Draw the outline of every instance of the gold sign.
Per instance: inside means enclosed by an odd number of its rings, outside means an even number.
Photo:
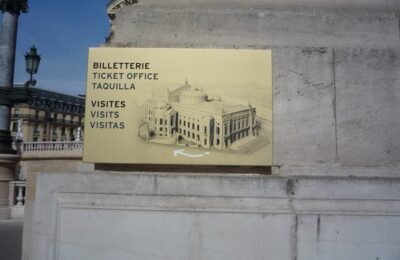
[[[244,165],[263,166],[272,164],[272,84],[271,51],[267,50],[184,49],[128,48],[91,48],[89,52],[84,141],[84,162],[111,163],[228,165]]]

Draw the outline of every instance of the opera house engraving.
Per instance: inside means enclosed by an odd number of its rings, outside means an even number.
[[[152,90],[152,97],[143,103],[144,113],[143,118],[139,126],[139,136],[149,142],[165,144],[171,144],[205,148],[249,153],[266,144],[269,140],[258,136],[260,127],[257,123],[256,108],[249,103],[247,105],[230,103],[223,100],[218,96],[208,96],[203,89],[192,86],[186,81],[184,85],[172,91],[168,90]]]

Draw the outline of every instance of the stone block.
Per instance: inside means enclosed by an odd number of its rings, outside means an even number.
[[[155,188],[156,193],[160,195],[166,194],[179,195],[205,196],[206,195],[210,196],[231,197],[241,196],[254,197],[286,197],[286,180],[281,178],[265,178],[262,176],[251,175],[247,177],[241,176],[231,176],[227,178],[221,175],[220,177],[214,176],[204,176],[194,175],[186,176],[188,175],[178,176],[165,175],[163,176],[154,176],[157,184]],[[215,181],[216,177],[220,181]]]
[[[343,49],[335,49],[335,78],[337,93],[337,127],[338,149],[338,161],[341,165],[350,166],[391,166],[400,164],[400,56],[400,49],[378,49],[347,48]]]
[[[273,7],[288,8],[305,8],[303,7],[319,8],[358,9],[387,10],[400,10],[400,3],[395,0],[388,0],[384,1],[378,0],[364,0],[360,1],[348,0],[338,0],[334,1],[328,0],[304,0],[300,1],[294,0],[249,0],[245,1],[235,0],[172,0],[168,1],[158,0],[148,0],[144,1],[139,1],[137,5],[152,6],[174,7],[197,6],[203,7],[205,6],[214,7],[229,7],[256,8],[260,7],[269,8]]]
[[[332,59],[332,49],[324,48],[273,48],[273,74],[274,104],[273,108],[274,160],[274,165],[319,164],[333,164],[335,160],[335,148],[334,93]]]
[[[70,259],[108,259],[112,256],[121,259],[218,259],[300,259],[349,259],[353,257],[374,255],[379,248],[384,248],[375,256],[391,260],[398,252],[398,218],[400,211],[398,178],[331,178],[316,176],[290,178],[277,176],[167,173],[149,173],[127,172],[123,173],[94,171],[78,173],[37,173],[36,200],[27,202],[29,219],[25,219],[23,255],[23,260]],[[365,254],[355,255],[350,248],[358,243]],[[393,228],[385,238],[385,232],[389,227]],[[320,254],[314,250],[319,245]],[[339,229],[340,235],[333,232]],[[370,243],[374,244],[369,251]]]
[[[199,6],[190,4],[177,8],[170,4],[153,6],[147,3],[125,7],[118,12],[112,26],[114,34],[111,45],[118,46],[147,47],[178,47],[225,48],[264,48],[268,46],[311,47],[339,47],[360,46],[385,48],[390,47],[400,46],[398,25],[399,19],[396,13],[391,11],[377,11],[313,9],[275,9],[261,8],[225,7]]]
[[[349,57],[342,58],[343,46],[370,48],[392,48],[387,51],[393,53],[394,59],[398,59],[399,37],[399,17],[395,12],[373,10],[291,9],[269,9],[262,5],[257,8],[244,8],[235,1],[228,9],[220,7],[215,0],[206,5],[194,3],[180,6],[183,2],[176,1],[163,4],[157,2],[144,2],[123,8],[117,14],[114,24],[114,37],[111,46],[154,47],[250,48],[273,48],[274,93],[274,165],[288,165],[333,164],[338,163],[338,146],[342,149],[340,163],[346,166],[392,166],[397,164],[399,156],[396,141],[391,141],[399,131],[397,118],[388,123],[388,119],[400,111],[392,100],[390,104],[381,98],[376,102],[375,106],[386,107],[385,111],[374,108],[368,112],[373,120],[367,123],[358,117],[363,117],[363,111],[372,96],[363,94],[361,88],[342,87],[352,84],[361,78],[373,77],[368,68],[368,62],[364,63],[362,58],[353,59]],[[395,87],[398,83],[398,67],[390,65],[390,54],[383,55],[381,61],[376,54],[374,63],[384,65],[373,72],[380,73],[383,78],[389,77],[383,84],[391,89],[380,91],[395,101],[399,98]],[[353,114],[348,111],[348,105],[360,111]],[[369,149],[369,139],[378,149]],[[360,131],[356,130],[358,124],[364,124]],[[366,150],[374,150],[375,156],[367,156],[372,152]],[[348,138],[354,141],[347,143]],[[353,52],[351,47],[347,53]],[[333,56],[333,49],[337,50]],[[352,143],[357,145],[346,145]]]
[[[295,180],[293,191],[295,199],[309,199],[316,198],[326,200],[332,199],[335,200],[343,200],[347,199],[354,200],[397,200],[400,196],[400,180],[397,178],[377,178],[379,179],[371,178],[326,177],[322,178],[299,178]],[[353,206],[355,210],[359,206]],[[319,207],[323,207],[322,203]],[[384,214],[383,210],[380,214]]]
[[[267,255],[277,259],[291,259],[291,230],[294,224],[294,216],[288,215],[263,214],[267,208],[275,208],[283,202],[264,202],[255,196],[284,196],[285,186],[280,187],[284,190],[281,195],[269,191],[279,178],[236,176],[200,175],[151,174],[96,172],[94,173],[75,173],[37,174],[37,194],[33,212],[32,239],[24,238],[25,259],[45,259],[107,259],[111,257],[123,259],[137,258],[150,259],[220,259],[226,257],[230,259],[262,259]],[[177,190],[171,184],[174,179],[181,188]],[[33,251],[29,252],[29,244],[25,243],[31,243]],[[228,185],[236,182],[239,185]]]
[[[308,165],[284,166],[279,168],[279,174],[282,176],[294,177],[299,176],[315,176],[338,177],[360,177],[377,178],[375,177],[386,178],[399,177],[400,171],[400,167],[355,167],[353,166],[347,167],[336,164],[334,165]]]
[[[58,259],[62,260],[73,259],[143,259],[156,260],[167,259],[176,260],[199,259],[215,260],[224,259],[263,259],[267,256],[274,259],[291,260],[289,239],[292,216],[284,216],[253,214],[222,214],[206,212],[199,213],[170,211],[132,211],[113,209],[103,209],[95,210],[66,208],[61,211],[58,242]]]
[[[366,259],[381,260],[385,259],[390,260],[398,260],[400,253],[400,238],[398,234],[400,233],[400,216],[372,216],[368,217],[348,216],[327,216],[323,215],[313,216],[306,216],[299,216],[298,225],[298,229],[297,260],[304,260],[314,259],[323,260],[335,260],[339,259],[344,260]]]

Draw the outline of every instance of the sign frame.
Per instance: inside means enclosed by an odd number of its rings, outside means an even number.
[[[272,166],[272,114],[272,54],[270,50],[203,49],[149,48],[89,48],[86,101],[83,161],[97,163],[132,164],[214,165],[245,166]]]

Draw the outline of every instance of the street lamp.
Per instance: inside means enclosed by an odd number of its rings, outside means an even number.
[[[37,52],[37,50],[35,46],[33,45],[31,48],[29,54],[27,51],[25,54],[25,59],[26,71],[29,75],[30,73],[30,79],[25,84],[26,87],[33,86],[36,84],[36,80],[33,79],[33,74],[35,74],[38,72],[38,68],[40,63],[41,57]]]

